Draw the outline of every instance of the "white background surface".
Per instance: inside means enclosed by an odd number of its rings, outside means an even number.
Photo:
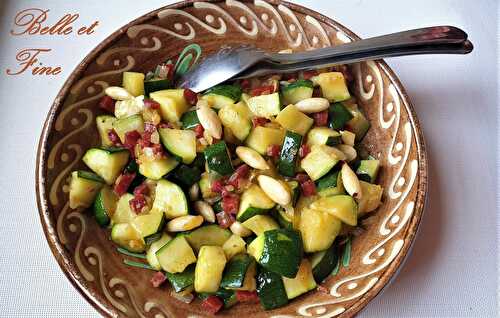
[[[391,59],[389,63],[400,77],[416,109],[425,133],[429,155],[430,179],[428,205],[414,249],[395,282],[370,304],[359,317],[494,317],[498,315],[497,288],[497,240],[496,233],[498,217],[495,201],[497,91],[497,1],[348,1],[309,1],[297,2],[336,19],[363,37],[367,37],[417,27],[444,24],[456,25],[467,31],[475,46],[473,54],[466,56],[426,56]],[[49,106],[71,71],[91,49],[116,29],[144,13],[171,2],[155,0],[143,1],[0,1],[0,130],[2,134],[0,140],[0,199],[1,205],[0,240],[0,317],[98,317],[97,313],[76,291],[66,279],[51,254],[42,232],[35,201],[34,180],[36,148],[39,134]],[[13,38],[9,34],[15,12],[30,7],[50,8],[49,19],[53,23],[65,13],[80,13],[80,22],[102,21],[94,35],[88,37],[26,36]],[[45,65],[62,65],[62,75],[50,79],[28,75],[7,76],[4,69],[15,66],[15,55],[19,49],[29,47],[49,47],[54,51],[43,59]]]

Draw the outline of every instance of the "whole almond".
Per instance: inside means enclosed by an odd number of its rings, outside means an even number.
[[[348,162],[352,161],[357,158],[357,153],[354,147],[353,147],[349,145],[341,144],[336,146],[338,150],[342,151],[344,154],[346,158],[345,160],[349,161]]]
[[[204,104],[200,104],[200,106],[196,112],[200,123],[203,127],[211,136],[215,138],[220,139],[222,134],[222,125],[220,120],[216,112],[212,109]]]
[[[271,177],[264,175],[259,175],[258,178],[259,185],[264,192],[268,195],[271,200],[283,206],[288,205],[291,201],[291,195],[289,189],[281,182]]]
[[[215,221],[215,214],[213,209],[207,202],[203,201],[198,201],[194,202],[194,210],[200,215],[208,222],[210,223],[214,223]]]
[[[361,186],[359,180],[357,176],[347,163],[344,163],[341,169],[341,176],[342,182],[346,191],[350,195],[354,198],[359,199],[362,197],[362,193]]]
[[[167,231],[172,232],[179,232],[191,230],[199,226],[203,223],[203,219],[204,220],[202,216],[185,215],[185,216],[178,217],[173,219],[167,223]]]
[[[241,237],[245,237],[250,236],[253,232],[241,224],[240,222],[237,221],[233,222],[229,229],[235,234],[240,236]]]
[[[307,98],[300,101],[296,103],[295,104],[299,111],[306,113],[314,113],[318,112],[323,111],[329,108],[330,104],[328,100],[325,98],[317,97],[313,97],[311,98]]]
[[[247,164],[254,169],[265,170],[269,169],[269,166],[263,157],[256,151],[248,147],[242,146],[238,146],[236,149],[236,153],[239,158],[245,163]]]
[[[105,89],[105,94],[112,98],[116,100],[125,100],[133,98],[133,94],[132,96],[128,91],[121,87],[115,86],[110,86]]]

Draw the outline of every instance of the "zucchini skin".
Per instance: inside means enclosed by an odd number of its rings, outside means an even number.
[[[264,234],[264,244],[261,256],[258,261],[265,268],[269,270],[280,274],[286,277],[293,278],[298,272],[303,253],[302,240],[298,231],[286,229],[277,229],[273,230],[267,231]],[[286,244],[282,237],[283,235],[290,239]]]
[[[337,170],[335,171],[331,171],[327,174],[321,178],[316,181],[316,188],[318,192],[327,189],[327,188],[336,187],[338,182],[338,178],[340,171],[341,170]]]
[[[250,266],[254,261],[252,257],[247,254],[240,254],[235,256],[230,260],[226,266],[220,286],[223,288],[238,288],[242,287],[245,277],[247,271]]]
[[[208,147],[204,151],[206,161],[210,170],[212,170],[218,173],[223,176],[228,175],[234,172],[234,169],[232,165],[231,159],[230,159],[225,141],[221,141]]]
[[[171,179],[175,183],[179,184],[182,188],[186,190],[201,179],[201,172],[199,168],[195,166],[193,167],[183,164],[181,164],[168,175],[168,179]]]
[[[175,292],[180,292],[193,285],[194,283],[195,264],[190,264],[184,271],[180,273],[172,273],[166,272],[166,276],[169,281],[171,284]]]
[[[227,97],[231,99],[235,102],[239,101],[241,97],[242,93],[242,90],[240,86],[234,85],[218,85],[214,87],[207,90],[203,95],[219,95]]]
[[[342,103],[338,102],[331,104],[331,105],[328,111],[329,113],[329,117],[328,124],[329,128],[336,130],[343,129],[347,122],[348,122],[354,117],[351,113]]]
[[[183,114],[181,118],[182,126],[183,129],[191,129],[195,127],[199,124],[200,124],[196,111],[197,110],[192,110],[194,111],[189,111]]]
[[[162,90],[167,89],[171,87],[171,84],[169,80],[165,78],[166,79],[156,78],[151,78],[153,79],[145,80],[144,83],[144,87],[145,95],[149,97],[149,94],[153,92]]]
[[[269,310],[281,307],[288,303],[288,298],[284,286],[283,281],[280,275],[267,270],[261,267],[260,266],[256,281],[257,285],[256,289],[260,300],[261,305],[265,310]]]
[[[331,273],[337,264],[339,260],[339,249],[337,244],[338,240],[331,245],[326,251],[319,263],[314,266],[312,270],[314,278],[317,283],[320,283],[326,279]]]
[[[283,143],[282,148],[278,165],[278,170],[280,174],[286,176],[291,177],[295,176],[296,164],[297,159],[302,140],[302,135],[298,134],[291,131],[287,131]]]

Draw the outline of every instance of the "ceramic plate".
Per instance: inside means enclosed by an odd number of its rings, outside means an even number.
[[[106,87],[120,85],[122,71],[148,72],[160,63],[170,60],[175,64],[177,74],[181,74],[200,59],[229,43],[247,43],[273,52],[288,48],[299,51],[341,44],[359,39],[354,33],[333,20],[318,13],[291,3],[276,1],[265,2],[260,0],[240,2],[228,0],[224,2],[182,2],[162,8],[136,19],[113,34],[94,49],[77,67],[66,82],[51,107],[41,137],[38,150],[36,182],[39,211],[46,236],[53,253],[65,274],[82,295],[105,316],[152,317],[206,317],[199,301],[186,305],[169,296],[169,289],[153,289],[149,282],[152,272],[123,265],[124,255],[118,253],[107,232],[99,228],[90,213],[71,210],[68,204],[68,183],[71,170],[85,168],[80,159],[86,149],[100,143],[94,120],[101,112],[97,105]],[[373,156],[381,160],[382,167],[378,181],[384,188],[384,200],[364,233],[345,243],[339,267],[325,284],[327,292],[311,292],[296,299],[287,306],[273,311],[263,311],[259,306],[242,304],[222,312],[220,316],[245,317],[350,317],[358,312],[381,291],[395,273],[407,254],[415,237],[422,214],[427,188],[427,165],[423,137],[415,113],[401,84],[391,69],[382,60],[351,65],[354,78],[353,92],[372,126],[363,142]]]

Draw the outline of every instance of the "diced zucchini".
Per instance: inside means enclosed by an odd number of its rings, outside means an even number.
[[[221,282],[222,276],[226,262],[226,257],[223,250],[220,246],[202,246],[199,252],[197,264],[196,262],[194,287],[196,292],[216,292],[219,288]]]
[[[225,141],[220,141],[208,147],[204,151],[205,159],[207,163],[209,169],[216,172],[222,176],[231,174],[234,170]]]
[[[232,289],[244,291],[255,291],[256,289],[256,271],[257,267],[255,261],[250,264],[250,265],[247,270],[242,286],[238,288],[232,288]]]
[[[335,238],[339,234],[342,225],[341,221],[330,213],[309,208],[304,208],[301,213],[299,228],[301,233],[304,246],[304,251],[309,253],[324,250],[331,246]]]
[[[152,79],[145,80],[144,83],[144,87],[145,95],[148,96],[153,92],[167,89],[169,88],[171,84],[169,80],[165,78],[150,78]]]
[[[232,233],[227,229],[223,229],[215,224],[200,227],[186,235],[186,239],[195,251],[200,251],[201,247],[206,245],[219,246],[223,246],[226,241],[231,237]]]
[[[187,189],[197,182],[201,180],[201,172],[199,168],[195,166],[192,167],[184,164],[181,164],[169,174],[168,178],[174,182],[178,184],[185,189]]]
[[[166,276],[175,292],[181,292],[194,285],[195,275],[195,265],[193,264],[187,267],[183,272],[179,273],[172,273],[166,272]]]
[[[302,160],[300,164],[301,166],[306,172],[313,181],[317,180],[326,174],[341,160],[345,159],[343,153],[336,149],[325,145],[316,145],[311,147],[311,152],[304,158]]]
[[[123,148],[92,148],[87,150],[82,159],[84,163],[98,175],[109,185],[113,184],[127,163],[129,158],[129,151]]]
[[[316,187],[319,196],[323,197],[336,195],[345,194],[345,190],[341,179],[341,175],[339,170],[331,170],[328,174],[324,176],[320,179],[316,181]]]
[[[299,155],[299,148],[301,147],[302,137],[301,135],[291,131],[287,131],[285,136],[281,150],[280,156],[278,164],[278,170],[281,175],[291,177],[295,176],[296,164],[297,159]]]
[[[292,206],[295,206],[299,198],[300,194],[300,187],[298,182],[293,180],[287,182],[292,194]]]
[[[336,131],[326,127],[315,127],[308,132],[307,139],[307,143],[309,146],[318,145],[323,145],[334,146],[342,142],[341,135],[340,133]]]
[[[200,124],[196,111],[197,110],[193,110],[184,113],[181,118],[182,128],[185,129],[191,129],[195,127]]]
[[[247,270],[254,261],[252,257],[247,254],[238,254],[231,259],[228,263],[224,271],[220,287],[228,289],[233,289],[242,287],[243,285]]]
[[[124,89],[134,96],[144,95],[145,93],[144,84],[144,80],[145,76],[143,73],[133,72],[123,72],[123,77],[122,84]]]
[[[252,126],[251,122],[250,111],[247,106],[243,101],[238,103],[229,105],[223,108],[219,111],[218,115],[222,123],[225,127],[229,128],[236,138],[241,141],[244,141],[249,134],[251,130]]]
[[[131,222],[132,226],[134,227],[144,240],[146,244],[150,244],[154,240],[159,239],[157,233],[160,233],[163,229],[165,225],[165,215],[159,211],[153,210],[146,214],[141,214],[135,217]]]
[[[322,73],[318,75],[315,80],[320,85],[323,97],[328,99],[331,102],[337,102],[345,100],[351,98],[343,75],[341,72],[328,72],[326,73]]]
[[[189,106],[187,102],[184,97],[184,89],[167,89],[150,93],[151,98],[156,101],[160,104],[160,112],[163,119],[170,122],[176,123],[180,122],[181,116],[188,110]]]
[[[217,194],[211,190],[211,186],[212,186],[210,177],[209,173],[203,173],[200,180],[198,184],[199,184],[200,189],[203,199],[214,198]]]
[[[288,299],[292,299],[309,291],[313,289],[317,286],[313,276],[311,265],[308,259],[303,259],[301,263],[298,271],[295,277],[291,278],[283,277],[283,282]]]
[[[380,205],[383,192],[383,188],[379,185],[372,184],[362,181],[360,181],[362,196],[358,201],[358,213],[361,214],[375,210]]]
[[[284,103],[286,105],[290,104],[294,104],[304,99],[311,98],[313,94],[313,83],[309,80],[300,79],[290,84],[285,86],[281,89],[283,97]]]
[[[145,248],[145,244],[140,235],[134,228],[133,226],[127,223],[118,223],[113,225],[111,232],[111,238],[113,242],[126,249],[133,252],[143,252]]]
[[[289,105],[280,112],[276,118],[276,121],[287,130],[294,132],[303,136],[307,133],[313,124],[314,120],[298,110],[296,106],[292,105]]]
[[[241,197],[239,211],[237,215],[237,221],[243,222],[256,215],[265,213],[275,206],[275,204],[264,192],[258,185],[252,184],[249,188],[244,191]]]
[[[272,217],[265,215],[255,215],[242,223],[244,226],[253,232],[257,235],[261,235],[262,234],[266,231],[277,229],[279,228],[278,224],[276,222]]]
[[[293,229],[293,219],[291,216],[287,214],[285,210],[280,208],[281,209],[276,209],[271,212],[271,215],[278,221],[279,225],[283,228],[289,229]]]
[[[236,85],[218,85],[211,88],[204,93],[201,99],[206,100],[210,106],[215,108],[220,109],[233,104],[239,101],[242,93],[241,87]]]
[[[261,269],[257,277],[257,291],[260,301],[261,306],[266,310],[269,310],[284,306],[288,303],[288,299],[282,278],[279,274],[269,271],[265,269]]]
[[[356,134],[355,140],[359,142],[363,139],[370,127],[370,123],[363,114],[358,108],[356,104],[352,106],[349,106],[349,110],[352,116],[352,117],[346,124],[346,129]]]
[[[141,115],[134,115],[128,117],[122,118],[115,121],[113,125],[113,128],[119,137],[122,143],[126,142],[125,141],[125,136],[127,132],[136,131],[143,134],[144,128],[144,123],[143,119]]]
[[[161,270],[161,267],[156,255],[156,252],[168,242],[172,239],[168,234],[164,233],[163,233],[161,237],[150,245],[148,249],[146,254],[147,260],[151,267],[152,267],[156,270]]]
[[[277,91],[276,93],[251,97],[247,101],[248,107],[255,116],[269,118],[276,115],[280,112],[281,106],[279,93]]]
[[[248,146],[263,155],[266,155],[267,149],[270,145],[281,145],[283,142],[285,131],[281,129],[272,128],[268,127],[258,126],[252,130],[250,134],[245,141]]]
[[[132,210],[130,206],[129,201],[135,197],[130,193],[126,193],[120,197],[117,203],[116,209],[114,214],[112,215],[112,219],[113,223],[129,223],[136,217],[136,213]]]
[[[99,192],[93,204],[94,216],[98,224],[103,227],[109,225],[111,218],[114,214],[117,206],[118,198],[112,189],[108,186],[104,186]]]
[[[222,246],[223,249],[225,253],[227,260],[229,260],[233,258],[233,256],[246,252],[246,243],[239,235],[233,234]]]
[[[194,160],[196,156],[196,137],[195,133],[191,130],[185,130],[165,128],[160,128],[159,131],[160,137],[163,144],[167,149],[171,153],[182,158],[182,162],[186,164],[190,164]]]
[[[339,260],[338,246],[334,243],[326,250],[314,253],[311,258],[311,263],[313,275],[316,282],[320,283],[326,279],[330,275],[337,264]]]
[[[104,180],[99,176],[89,172],[83,171],[73,171],[71,175],[71,179],[69,189],[69,200],[71,209],[83,208],[87,208],[91,206],[100,190],[104,184]]]
[[[354,199],[348,195],[337,195],[335,196],[322,197],[315,201],[311,204],[311,208],[320,211],[326,212],[336,217],[346,224],[353,226],[357,225],[358,210],[358,206]]]
[[[302,241],[300,237],[300,233],[294,230],[282,229],[273,229],[265,232],[257,237],[249,246],[249,253],[256,259],[259,264],[270,271],[274,272],[286,277],[291,278],[295,277],[299,269],[303,251]]]
[[[356,172],[357,176],[358,174],[359,179],[367,182],[372,183],[374,182],[378,174],[380,164],[379,160],[361,160],[358,168]]]
[[[339,129],[343,129],[346,124],[353,118],[353,116],[349,110],[341,103],[335,103],[330,105],[328,112],[329,112],[328,126],[332,129],[339,130]]]
[[[171,219],[188,214],[188,206],[186,197],[182,189],[177,185],[169,181],[163,179],[157,182],[155,197],[153,204],[153,209],[160,211],[164,213],[167,219]]]
[[[175,158],[171,157],[163,157],[159,158],[156,158],[152,160],[148,159],[149,160],[142,160],[139,165],[139,173],[144,176],[150,179],[154,180],[158,180],[174,169],[179,163]]]
[[[114,116],[106,115],[96,116],[96,124],[101,140],[101,145],[106,147],[114,145],[113,144],[109,138],[108,133],[113,127],[114,122],[117,120]]]
[[[188,265],[196,262],[196,257],[192,249],[182,234],[169,241],[155,253],[162,269],[170,273],[180,273],[184,271]]]

